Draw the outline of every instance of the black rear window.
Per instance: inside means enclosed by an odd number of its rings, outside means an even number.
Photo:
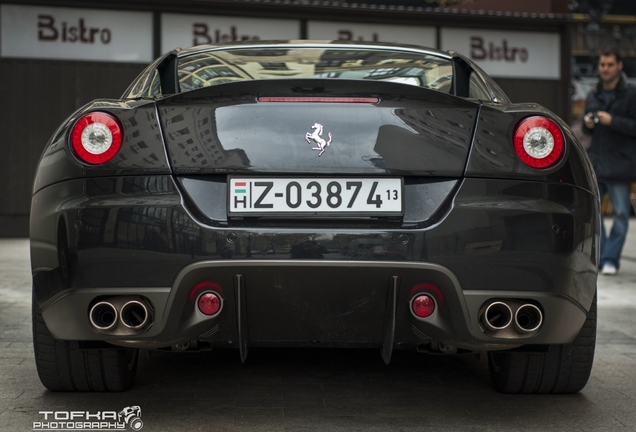
[[[268,48],[236,48],[211,51],[193,54],[179,58],[178,75],[181,93],[219,84],[239,81],[290,78],[310,78],[353,79],[387,81],[409,84],[449,93],[452,79],[452,63],[448,59],[428,54],[386,49],[316,48],[310,47]]]

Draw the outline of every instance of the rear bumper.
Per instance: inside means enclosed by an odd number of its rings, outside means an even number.
[[[386,222],[356,226],[331,224],[285,226],[204,222],[197,215],[170,176],[82,179],[59,183],[39,191],[33,199],[31,234],[35,294],[46,322],[55,338],[70,340],[103,340],[118,345],[157,349],[195,340],[217,346],[262,345],[386,346],[407,348],[435,341],[466,349],[503,349],[529,344],[570,343],[581,327],[596,291],[599,202],[588,192],[569,185],[467,178],[428,221],[412,229]],[[154,308],[153,323],[136,334],[118,335],[93,330],[87,314],[96,301],[111,296],[142,296]],[[539,332],[498,338],[484,331],[479,319],[486,301],[510,299],[537,305],[545,316]],[[193,287],[204,279],[220,285],[224,306],[218,317],[206,318],[195,312]],[[411,313],[409,303],[414,294],[429,282],[438,287],[436,314],[422,321]]]
[[[503,291],[464,291],[454,274],[443,266],[427,263],[404,263],[373,261],[205,261],[189,265],[180,272],[172,286],[164,288],[82,289],[64,291],[43,306],[43,316],[55,338],[78,340],[106,340],[118,345],[146,348],[161,348],[192,341],[238,347],[241,343],[253,346],[300,345],[327,346],[382,346],[386,338],[393,340],[392,347],[412,347],[435,341],[465,349],[502,349],[527,344],[553,344],[570,342],[576,336],[586,317],[585,309],[568,298],[550,293]],[[145,297],[154,310],[154,318],[149,328],[132,335],[124,336],[95,331],[90,324],[87,313],[96,300],[120,295]],[[485,332],[480,319],[485,304],[491,300],[509,300],[538,303],[545,315],[541,330],[534,334],[515,333],[512,337],[492,337]],[[223,300],[221,312],[212,318],[197,312],[195,301],[201,291],[194,288],[202,281],[212,281]],[[435,312],[428,319],[417,318],[410,310],[410,300],[418,293],[432,294],[436,302]]]

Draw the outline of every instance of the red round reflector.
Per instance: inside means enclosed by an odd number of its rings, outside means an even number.
[[[546,168],[556,164],[564,152],[564,137],[562,132],[558,125],[552,120],[546,117],[534,116],[522,120],[516,127],[513,136],[513,142],[515,150],[518,156],[524,163],[533,168]]]
[[[219,296],[215,293],[211,292],[205,292],[198,297],[197,304],[199,311],[205,315],[211,316],[216,314],[220,311],[221,307],[221,300]]]
[[[416,316],[422,318],[426,318],[432,315],[435,309],[435,302],[431,296],[423,294],[417,296],[412,300],[411,304],[413,312]]]
[[[121,147],[122,141],[122,129],[116,119],[109,114],[98,112],[92,112],[81,117],[72,128],[70,137],[71,145],[76,156],[84,163],[95,165],[104,163],[112,159],[117,153]]]

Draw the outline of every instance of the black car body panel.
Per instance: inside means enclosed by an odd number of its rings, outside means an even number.
[[[157,103],[175,175],[250,172],[269,174],[291,173],[312,174],[403,174],[425,176],[459,177],[463,174],[479,104],[430,90],[383,82],[373,83],[342,80],[311,80],[297,79],[292,82],[273,80],[222,84],[167,98]],[[378,104],[301,103],[259,103],[257,98],[265,96],[298,96],[299,93],[325,96],[354,97],[362,94],[379,98]],[[317,160],[315,152],[306,151],[312,145],[303,141],[315,122],[320,122],[333,137],[332,147],[338,152],[328,151]]]
[[[146,101],[127,101],[97,100],[85,106],[66,120],[62,126],[53,136],[45,148],[38,165],[34,182],[34,192],[54,183],[66,180],[86,177],[119,175],[128,176],[141,172],[149,174],[171,174],[171,170],[168,162],[154,103]],[[82,114],[98,111],[110,113],[118,119],[126,131],[123,141],[122,149],[114,160],[103,166],[87,166],[80,163],[68,146],[69,130]]]
[[[37,271],[58,267],[56,245],[60,231],[68,234],[68,278],[52,292],[36,292],[46,316],[47,307],[74,292],[89,288],[94,295],[102,289],[111,294],[132,291],[139,295],[146,289],[169,289],[185,267],[204,261],[241,262],[248,266],[251,261],[293,262],[310,260],[320,267],[323,261],[349,264],[349,276],[342,270],[340,279],[347,282],[360,278],[360,269],[356,262],[432,263],[453,274],[463,292],[487,292],[491,296],[513,292],[521,298],[540,292],[566,299],[577,307],[581,316],[592,300],[596,278],[596,241],[593,234],[599,201],[589,192],[564,185],[510,180],[464,179],[457,188],[445,182],[440,185],[455,191],[449,203],[440,205],[429,217],[434,222],[410,227],[394,221],[370,221],[343,223],[300,220],[296,225],[254,220],[212,225],[200,220],[184,205],[177,186],[170,176],[103,178],[62,182],[36,194],[33,209],[39,216],[37,225],[32,226],[32,265]],[[225,201],[210,194],[211,189],[201,188],[201,201],[216,201],[222,208]],[[46,214],[44,210],[65,195],[70,198],[60,210]],[[76,327],[64,324],[63,339],[77,339]],[[385,290],[393,274],[387,273],[380,285]],[[93,297],[88,297],[79,309],[88,309]],[[83,338],[95,336],[90,327],[86,327]],[[232,285],[233,269],[222,286]],[[232,327],[236,324],[230,317],[225,326]],[[471,315],[478,315],[479,304]],[[217,191],[226,191],[223,184]],[[422,282],[431,277],[422,275]]]
[[[376,346],[388,363],[392,349],[441,350],[523,350],[571,343],[577,337],[595,303],[600,217],[600,206],[595,178],[585,152],[562,121],[538,104],[510,104],[489,79],[480,78],[481,94],[492,94],[490,101],[471,97],[468,79],[484,74],[462,56],[428,50],[424,53],[454,62],[455,74],[448,93],[401,83],[348,79],[309,78],[253,80],[224,83],[176,94],[178,59],[199,51],[193,49],[168,54],[143,72],[126,93],[136,99],[94,101],[71,116],[54,135],[44,151],[36,175],[31,215],[31,259],[34,276],[34,301],[54,339],[118,347],[153,349],[235,347],[244,361],[249,346]],[[233,178],[264,181],[271,178],[321,180],[400,179],[402,211],[388,216],[374,213],[259,213],[254,216],[232,213],[229,195]],[[88,112],[106,112],[123,129],[121,149],[111,161],[101,164],[82,163],[70,145],[72,129]],[[520,121],[537,116],[553,121],[563,134],[564,152],[549,168],[533,169],[520,160],[511,142]],[[499,329],[484,321],[488,304],[507,303],[516,311],[529,307],[541,317],[535,329],[508,324]],[[142,304],[148,320],[137,326],[119,320],[123,303]],[[218,314],[206,317],[196,305],[206,291],[221,297],[222,305]],[[420,293],[434,298],[435,311],[426,318],[415,316],[411,304]],[[95,325],[94,307],[114,303],[116,319],[111,326]],[[309,136],[318,122],[330,142],[317,151]],[[361,97],[375,98],[363,103],[347,103]],[[155,87],[164,91],[148,97]]]
[[[567,125],[560,119],[548,110],[536,104],[510,104],[506,105],[484,104],[480,110],[478,126],[476,130],[470,157],[464,174],[469,177],[496,177],[512,178],[559,183],[564,183],[583,188],[598,196],[598,192],[596,180],[591,164],[584,149],[576,139]],[[519,121],[532,115],[543,115],[548,116],[557,122],[566,136],[568,144],[561,162],[552,168],[539,171],[527,166],[520,161],[510,143],[510,139]]]

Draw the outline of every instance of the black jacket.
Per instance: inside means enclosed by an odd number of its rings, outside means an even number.
[[[612,121],[609,127],[597,123],[593,129],[588,129],[583,124],[583,132],[592,135],[592,143],[588,152],[597,177],[599,181],[636,181],[636,88],[627,84],[625,77],[623,73],[616,87],[614,97],[607,105],[601,95],[602,85],[600,80],[595,90],[591,91],[586,100],[585,113],[601,111],[606,111],[612,115]]]

